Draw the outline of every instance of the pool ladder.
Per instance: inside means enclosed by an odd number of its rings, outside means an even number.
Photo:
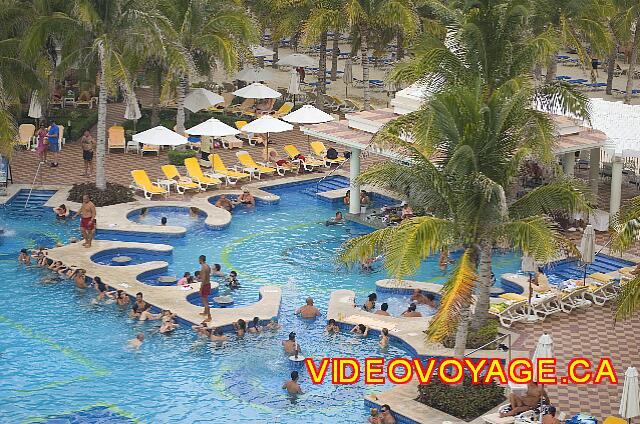
[[[44,162],[40,161],[37,168],[29,193],[25,202],[24,209],[26,209],[34,188],[37,179],[40,174],[40,170],[42,165]],[[42,184],[42,180],[40,178],[40,184]]]

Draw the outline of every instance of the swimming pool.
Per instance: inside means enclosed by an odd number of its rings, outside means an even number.
[[[368,414],[361,398],[367,393],[383,391],[384,387],[311,385],[305,372],[301,372],[301,385],[306,393],[294,403],[280,390],[292,367],[281,351],[281,342],[291,330],[296,332],[304,354],[317,358],[327,356],[408,356],[407,352],[392,344],[388,352],[381,352],[373,336],[365,340],[345,334],[328,336],[323,333],[324,319],[305,322],[292,313],[311,294],[322,311],[326,311],[330,291],[341,288],[355,290],[360,305],[367,294],[375,290],[374,281],[386,277],[380,269],[366,274],[338,266],[334,260],[336,249],[351,236],[365,233],[369,229],[353,223],[326,227],[323,222],[334,214],[336,206],[306,193],[308,183],[267,189],[281,196],[280,203],[237,208],[230,226],[221,230],[206,229],[201,218],[191,218],[187,210],[151,208],[145,218],[130,217],[145,223],[158,223],[161,216],[167,216],[169,224],[188,227],[185,237],[145,236],[102,231],[97,238],[172,244],[174,250],[167,258],[170,267],[161,274],[177,275],[197,269],[197,255],[207,254],[209,263],[221,263],[223,271],[238,270],[241,289],[233,294],[235,306],[257,301],[259,285],[276,284],[284,286],[280,316],[283,328],[275,334],[248,335],[242,340],[232,339],[225,347],[203,342],[184,326],[169,336],[157,334],[157,323],[133,321],[115,305],[94,305],[95,290],[76,290],[70,282],[52,280],[46,270],[21,268],[14,259],[23,246],[53,245],[78,236],[77,221],[57,223],[49,211],[34,205],[24,211],[17,200],[0,210],[0,225],[11,232],[0,244],[0,272],[9,279],[0,294],[0,354],[3,364],[0,374],[0,422],[12,422],[71,413],[92,417],[109,415],[108,422],[132,422],[131,416],[145,422],[278,422],[362,423]],[[446,278],[437,268],[437,258],[429,258],[415,279],[440,283]],[[519,267],[519,256],[509,253],[495,262],[494,273],[513,272]],[[132,352],[124,346],[140,330],[148,336],[140,352]],[[37,195],[34,204],[43,203],[50,194]]]

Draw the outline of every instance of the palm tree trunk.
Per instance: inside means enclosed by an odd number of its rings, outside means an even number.
[[[492,247],[491,243],[487,241],[483,241],[480,245],[480,258],[478,276],[479,277],[477,298],[473,322],[471,324],[472,328],[477,329],[485,325],[488,318],[488,314],[490,303],[491,288],[493,284],[492,273]]]
[[[99,83],[98,108],[97,134],[96,153],[96,185],[99,190],[106,190],[105,156],[106,146],[106,129],[107,107],[107,85],[105,73],[106,69],[104,58],[105,52],[104,47],[101,43],[99,46],[100,68]]]
[[[272,66],[273,69],[278,69],[277,61],[279,60],[279,48],[280,40],[275,40],[273,41],[272,50],[274,51]]]
[[[607,79],[606,94],[610,95],[612,94],[612,90],[614,75],[617,56],[617,46],[614,46],[609,55],[608,60]]]
[[[159,126],[160,118],[159,114],[160,106],[160,85],[161,83],[160,70],[154,70],[154,80],[152,84],[152,109],[151,113],[150,122],[151,127]]]
[[[188,87],[188,76],[180,76],[177,88],[177,104],[176,127],[176,132],[180,134],[184,134],[185,128],[185,109],[184,105]]]
[[[396,39],[397,44],[396,49],[396,60],[402,60],[404,57],[404,35],[402,31],[398,31]]]
[[[327,33],[325,30],[320,37],[320,47],[319,62],[317,78],[318,78],[318,86],[316,102],[316,107],[322,109],[323,105],[324,98],[322,95],[326,93],[326,63]]]
[[[633,79],[635,71],[635,66],[637,62],[638,52],[638,46],[640,42],[640,17],[636,20],[636,24],[634,32],[634,39],[633,37],[631,56],[628,71],[626,89],[624,100],[624,104],[630,104],[631,100],[633,85]]]
[[[550,83],[554,81],[557,74],[557,52],[553,52],[551,58],[550,56],[549,61],[547,65],[546,82]]]
[[[331,81],[337,81],[337,70],[339,51],[339,44],[340,34],[338,29],[334,29],[334,33],[332,41],[331,68]]]
[[[454,353],[454,357],[461,359],[463,358],[465,353],[469,322],[469,307],[467,304],[460,312],[460,318],[457,329],[455,338]]]
[[[363,104],[364,110],[370,110],[371,108],[369,74],[368,45],[367,33],[368,29],[365,27],[360,29],[361,43],[361,62],[363,74]]]

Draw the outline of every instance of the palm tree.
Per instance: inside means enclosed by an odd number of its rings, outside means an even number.
[[[464,251],[443,289],[441,305],[429,328],[429,337],[437,342],[458,328],[456,356],[463,353],[474,287],[482,287],[484,280],[491,278],[490,253],[495,243],[505,244],[545,261],[555,256],[558,248],[568,248],[547,213],[557,209],[586,209],[583,192],[567,181],[556,182],[536,190],[507,206],[508,199],[505,193],[517,176],[521,162],[528,154],[547,159],[554,139],[548,115],[530,108],[537,94],[523,78],[496,89],[486,100],[483,83],[478,79],[471,84],[451,86],[432,96],[418,112],[401,117],[389,124],[376,135],[377,142],[384,146],[403,152],[407,159],[402,162],[387,162],[370,168],[361,175],[360,182],[396,191],[406,196],[412,206],[429,211],[429,215],[408,219],[398,226],[384,229],[351,240],[345,244],[340,259],[348,264],[378,254],[384,254],[386,268],[393,277],[401,278],[415,273],[424,258],[434,253],[461,247]],[[488,298],[486,305],[479,299],[475,309],[488,311]],[[413,142],[404,141],[409,136]]]
[[[640,234],[640,195],[630,200],[628,204],[621,208],[617,215],[612,218],[610,228],[612,236],[611,245],[611,250],[620,253],[624,252],[630,247],[636,243]],[[640,275],[636,275],[633,279],[624,284],[618,296],[615,314],[616,319],[624,320],[633,317],[636,312],[640,309]]]
[[[613,0],[615,5],[619,7],[620,13],[618,16],[619,22],[619,28],[621,28],[621,33],[624,38],[630,41],[631,45],[631,55],[627,72],[627,81],[624,99],[625,104],[630,104],[632,95],[633,85],[633,79],[635,75],[635,68],[638,62],[638,49],[640,45],[640,5],[637,1],[623,0]]]
[[[178,77],[177,94],[177,110],[176,131],[182,134],[184,130],[185,115],[184,101],[189,85],[189,73],[194,69],[202,75],[208,75],[218,61],[225,70],[229,72],[236,68],[240,51],[247,48],[247,43],[257,40],[257,32],[253,23],[243,8],[232,2],[197,0],[162,0],[159,5],[160,9],[169,20],[177,36],[172,54],[164,54],[172,61],[167,67]]]
[[[165,20],[154,7],[153,2],[142,0],[72,0],[66,10],[55,11],[37,18],[24,39],[24,48],[33,54],[43,47],[51,33],[55,36],[63,46],[63,64],[69,65],[79,63],[83,65],[93,62],[98,63],[99,73],[99,83],[96,164],[96,186],[102,190],[106,189],[105,163],[107,99],[108,91],[115,90],[118,85],[125,87],[125,92],[132,93],[130,71],[130,63],[137,63],[140,57],[146,57],[150,51],[162,51],[165,45],[165,34],[170,28]]]
[[[361,64],[363,71],[363,105],[365,110],[369,110],[371,106],[369,76],[370,69],[368,55],[375,35],[387,30],[394,30],[401,27],[405,35],[412,36],[416,33],[419,27],[419,21],[415,6],[411,0],[346,0],[343,7],[343,12],[354,37],[354,44],[359,46],[361,54]]]

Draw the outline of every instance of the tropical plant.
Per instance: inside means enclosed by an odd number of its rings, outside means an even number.
[[[132,64],[137,64],[140,57],[146,57],[152,52],[162,52],[166,43],[166,35],[170,28],[166,20],[155,8],[153,2],[142,0],[74,0],[68,2],[63,10],[53,10],[36,18],[23,39],[23,48],[29,55],[36,55],[47,43],[52,34],[62,46],[62,70],[78,65],[85,66],[95,62],[99,69],[99,81],[96,162],[96,186],[102,190],[106,189],[105,162],[106,138],[107,93],[120,87],[129,95],[133,96],[130,77]]]
[[[464,352],[473,289],[477,287],[489,292],[491,285],[491,256],[494,245],[507,246],[533,256],[542,263],[555,257],[559,249],[571,249],[547,214],[555,210],[583,210],[588,208],[584,197],[587,190],[569,181],[557,181],[536,189],[510,204],[506,192],[514,183],[523,158],[530,156],[549,161],[555,137],[549,116],[532,108],[532,104],[555,105],[557,98],[547,97],[535,90],[527,78],[515,78],[487,95],[481,77],[472,82],[447,86],[427,100],[419,111],[401,117],[385,126],[376,136],[377,144],[399,151],[407,158],[401,162],[386,162],[369,168],[359,178],[360,182],[396,191],[406,196],[410,204],[429,211],[430,215],[408,219],[396,227],[390,227],[347,241],[339,258],[348,264],[379,254],[384,255],[386,268],[393,277],[400,278],[413,274],[420,267],[422,260],[431,254],[461,248],[463,252],[443,288],[440,306],[428,330],[429,337],[436,342],[457,331],[455,354],[461,356]],[[488,295],[479,297],[476,307],[476,326],[483,326],[489,309]]]
[[[176,90],[177,100],[176,132],[183,134],[184,130],[185,117],[184,100],[189,87],[190,73],[195,70],[201,75],[209,75],[212,68],[216,68],[216,63],[220,63],[226,72],[236,69],[241,49],[247,49],[247,43],[257,40],[255,25],[242,7],[234,2],[197,0],[160,0],[159,8],[169,20],[177,37],[174,43],[168,43],[174,48],[164,50],[169,62],[168,69],[175,74],[178,81]]]

